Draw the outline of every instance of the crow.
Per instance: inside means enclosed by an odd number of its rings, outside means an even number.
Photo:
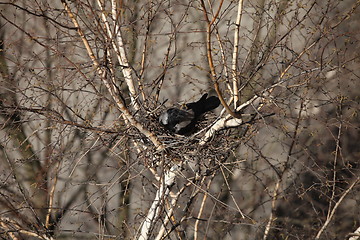
[[[207,97],[209,96],[206,92],[198,101],[186,104],[184,109],[174,108],[170,108],[165,111],[159,116],[159,120],[160,124],[164,126],[168,130],[177,134],[184,135],[190,134],[195,128],[196,123],[200,116],[207,112],[212,110],[216,108],[220,105],[220,101],[218,97],[214,96]]]

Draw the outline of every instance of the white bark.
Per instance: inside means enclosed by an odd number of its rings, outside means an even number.
[[[237,62],[238,57],[239,41],[239,35],[241,22],[242,12],[243,1],[239,0],[238,5],[237,17],[235,27],[236,25],[234,36],[234,45],[232,61],[232,68],[231,66],[232,72],[233,84],[233,88],[234,100],[233,98],[235,108],[237,107],[237,103],[239,100],[239,95],[237,73],[236,68],[238,61]]]
[[[175,165],[172,166],[170,170],[166,171],[165,174],[160,183],[160,186],[156,194],[155,198],[141,227],[140,232],[138,239],[141,240],[145,240],[149,239],[149,236],[150,230],[155,223],[155,219],[159,216],[160,210],[160,208],[165,199],[169,194],[171,185],[174,183],[175,179],[176,173],[178,170],[179,166],[175,164]]]
[[[353,234],[356,234],[358,236],[353,236],[348,239],[351,240],[356,240],[360,239],[360,227],[358,227],[354,232]]]

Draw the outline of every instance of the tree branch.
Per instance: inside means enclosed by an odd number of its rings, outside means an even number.
[[[102,76],[102,80],[108,91],[114,100],[118,108],[124,115],[131,125],[135,127],[151,141],[159,151],[160,150],[165,148],[155,135],[138,122],[126,107],[123,101],[120,97],[117,89],[113,84],[106,80],[106,70],[102,69],[91,48],[89,43],[84,34],[77,20],[70,9],[65,0],[61,0],[64,6],[64,9],[67,11],[68,15],[77,29],[78,33],[81,38],[89,56],[91,59],[95,68],[96,68],[100,76]]]
[[[238,5],[237,17],[235,25],[236,26],[234,34],[234,46],[232,60],[232,64],[231,68],[232,72],[233,88],[233,94],[234,108],[238,107],[237,106],[237,102],[239,101],[239,94],[238,83],[237,74],[238,76],[236,69],[238,64],[239,42],[239,36],[241,21],[242,16],[242,12],[243,0],[239,0]]]
[[[155,198],[141,227],[140,234],[138,238],[140,240],[145,240],[149,239],[150,230],[153,226],[155,223],[155,219],[159,216],[160,210],[161,205],[162,206],[163,202],[168,195],[170,191],[170,188],[174,182],[175,181],[176,173],[180,167],[176,164],[174,164],[169,170],[164,173],[164,176],[160,182],[160,186],[156,194]]]
[[[335,213],[335,212],[342,202],[348,193],[352,190],[355,185],[359,182],[360,178],[359,177],[348,187],[350,188],[346,189],[340,198],[336,203],[328,216],[325,222],[321,228],[318,232],[315,238],[315,240],[319,239],[321,235],[331,221]]]

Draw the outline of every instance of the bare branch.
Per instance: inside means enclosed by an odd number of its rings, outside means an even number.
[[[102,78],[104,84],[107,88],[110,94],[114,100],[119,109],[125,116],[132,126],[136,127],[138,130],[151,140],[154,145],[159,149],[163,149],[162,145],[154,134],[148,130],[138,122],[126,107],[124,103],[120,97],[115,86],[111,83],[106,80],[106,70],[104,71],[100,66],[98,61],[95,57],[90,45],[85,36],[75,17],[68,6],[65,0],[62,0],[64,7],[75,26],[78,30],[79,36],[80,36],[87,51],[89,56],[93,62],[94,66],[97,70]]]
[[[239,0],[238,4],[237,17],[235,25],[234,38],[234,46],[232,58],[232,70],[233,84],[234,108],[236,108],[239,100],[239,99],[238,78],[236,69],[238,65],[239,42],[239,35],[241,23],[242,13],[243,0]]]
[[[348,239],[351,240],[358,240],[360,237],[360,227],[358,228],[354,231],[354,233],[348,235],[350,235],[352,236]]]
[[[346,196],[354,187],[359,182],[360,178],[358,177],[343,193],[339,199],[334,206],[327,218],[325,222],[321,228],[318,232],[315,237],[315,240],[320,238],[320,237],[331,221],[337,209],[340,205]]]
[[[157,192],[154,200],[143,223],[142,224],[140,232],[138,239],[141,240],[145,240],[149,238],[150,230],[155,222],[155,221],[159,215],[163,202],[168,195],[170,190],[169,189],[175,181],[176,173],[178,170],[179,166],[175,164],[171,167],[171,169],[166,172],[165,173],[163,178],[160,183],[160,186]]]
[[[270,230],[271,225],[274,219],[274,213],[276,205],[275,206],[277,199],[281,180],[280,177],[276,183],[273,194],[271,204],[271,211],[267,225],[266,225],[263,237],[263,240],[266,240],[268,237]]]

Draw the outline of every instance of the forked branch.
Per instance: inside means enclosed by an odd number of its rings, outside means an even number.
[[[155,135],[147,129],[141,124],[137,121],[126,106],[122,99],[120,98],[117,87],[111,82],[107,80],[106,75],[106,70],[102,69],[99,63],[94,54],[92,49],[81,28],[76,18],[67,4],[65,0],[61,0],[62,3],[69,17],[72,21],[74,25],[77,29],[79,35],[83,42],[88,54],[92,61],[94,66],[102,78],[103,83],[112,97],[121,113],[126,117],[130,124],[136,128],[150,140],[155,146],[159,150],[165,148]]]

